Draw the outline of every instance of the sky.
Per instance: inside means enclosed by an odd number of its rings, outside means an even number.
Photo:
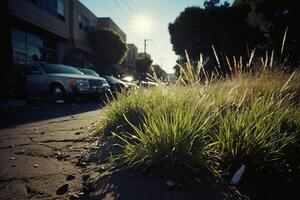
[[[160,64],[164,70],[169,73],[173,73],[174,72],[173,68],[176,64],[177,57],[173,51],[167,24],[174,22],[176,18],[186,7],[195,6],[203,6],[204,0],[79,0],[98,17],[109,17],[127,34],[127,43],[134,43],[138,48],[139,52],[144,52],[144,39],[148,39],[147,44],[146,52],[150,54],[153,60],[153,64]],[[233,0],[229,0],[230,4]]]

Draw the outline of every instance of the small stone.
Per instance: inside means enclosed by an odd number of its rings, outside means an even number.
[[[69,184],[65,184],[61,186],[57,189],[56,194],[58,195],[62,195],[68,192],[68,190]]]
[[[15,157],[12,157],[9,159],[14,160],[15,160]]]
[[[40,165],[36,164],[35,163],[34,168],[38,168],[39,166]]]
[[[80,132],[76,132],[75,135],[80,135],[82,133]]]
[[[83,181],[85,181],[89,179],[90,177],[90,175],[83,175],[82,178]]]
[[[73,175],[68,175],[66,178],[67,181],[70,181],[75,179],[75,176]]]
[[[167,182],[166,180],[166,185],[169,187],[173,187],[175,185],[174,181],[170,180],[168,180]]]
[[[194,179],[198,184],[199,182],[199,184],[203,182],[200,178],[196,177],[194,177]]]
[[[80,196],[75,194],[70,196],[70,200],[76,200],[80,199]]]

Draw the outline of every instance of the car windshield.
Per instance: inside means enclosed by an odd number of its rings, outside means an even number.
[[[117,83],[121,83],[122,81],[112,76],[104,76],[106,80],[110,83],[114,83],[112,84]]]
[[[42,65],[41,65],[44,71],[48,74],[69,74],[84,75],[84,73],[80,72],[81,71],[75,69],[75,68],[69,66],[61,65],[44,64]]]
[[[79,70],[85,74],[88,75],[95,76],[99,77],[99,74],[93,70],[81,68],[78,68],[78,70]]]

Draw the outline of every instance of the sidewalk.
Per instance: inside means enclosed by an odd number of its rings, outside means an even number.
[[[100,116],[102,111],[98,109],[90,110],[72,115],[61,116],[57,118],[44,119],[40,121],[35,120],[46,111],[42,109],[38,112],[37,109],[26,109],[24,112],[8,113],[16,118],[32,118],[36,121],[16,125],[6,128],[0,130],[0,199],[10,200],[11,199],[81,199],[85,197],[83,185],[83,171],[87,165],[85,156],[87,151],[92,147],[96,140],[91,134],[97,120]],[[60,111],[67,108],[61,106],[49,108],[49,114]],[[74,106],[67,109],[81,109],[78,107]]]

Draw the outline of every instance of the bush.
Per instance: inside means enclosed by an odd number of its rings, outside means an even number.
[[[106,108],[106,115],[98,132],[112,133],[117,140],[114,146],[118,147],[118,151],[112,153],[110,161],[114,168],[128,169],[133,168],[141,168],[179,179],[185,179],[198,175],[213,175],[218,178],[225,174],[232,176],[233,172],[243,164],[254,170],[282,170],[283,164],[297,162],[298,142],[299,144],[300,116],[299,105],[294,93],[300,90],[296,79],[285,76],[272,75],[268,74],[255,77],[239,77],[235,79],[227,80],[204,85],[196,84],[182,86],[178,85],[167,87],[160,86],[155,88],[137,90],[128,96],[124,94],[118,95],[118,100],[109,102]]]

